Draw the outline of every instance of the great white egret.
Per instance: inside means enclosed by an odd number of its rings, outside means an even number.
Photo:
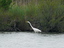
[[[26,22],[29,23],[31,27],[34,31],[35,33],[38,32],[42,32],[42,31],[38,29],[33,27],[29,21]]]

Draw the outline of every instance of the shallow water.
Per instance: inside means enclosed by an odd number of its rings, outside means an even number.
[[[3,34],[5,33],[0,33],[0,48],[64,48],[64,34],[47,34],[35,33],[21,32],[17,32],[19,33],[12,32],[14,33],[7,33]]]

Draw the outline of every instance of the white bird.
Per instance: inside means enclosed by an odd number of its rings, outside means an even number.
[[[38,32],[42,32],[42,31],[38,29],[33,27],[29,21],[26,22],[29,23],[31,27],[34,31],[35,33]]]

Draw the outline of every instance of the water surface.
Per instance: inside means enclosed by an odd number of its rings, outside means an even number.
[[[12,33],[7,33],[3,34],[5,33],[0,33],[0,48],[64,48],[64,34],[48,34],[34,33],[24,32],[20,32],[16,33],[14,32]]]

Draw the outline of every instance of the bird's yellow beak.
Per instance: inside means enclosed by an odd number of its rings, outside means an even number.
[[[26,23],[28,23],[27,20]]]

